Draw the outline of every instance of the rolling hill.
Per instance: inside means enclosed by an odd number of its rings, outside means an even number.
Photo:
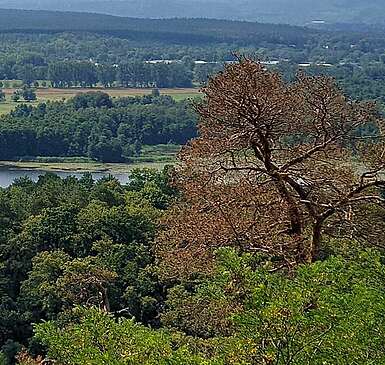
[[[300,45],[306,42],[309,36],[317,31],[297,26],[265,24],[253,22],[204,19],[146,19],[117,17],[109,15],[90,13],[41,11],[4,9],[0,9],[0,32],[6,33],[15,32],[31,33],[52,32],[67,32],[76,31],[101,33],[131,39],[147,41],[164,41],[187,44],[206,43],[226,43],[249,44],[261,39],[269,43],[289,44]]]

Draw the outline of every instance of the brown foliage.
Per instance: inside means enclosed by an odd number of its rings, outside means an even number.
[[[54,363],[52,362],[45,360],[40,356],[39,357],[35,359],[29,355],[26,349],[23,349],[16,357],[17,363],[21,365],[49,365]]]
[[[385,167],[385,143],[380,131],[375,136],[356,139],[354,132],[368,122],[382,125],[374,103],[348,101],[331,78],[300,75],[294,83],[286,85],[278,74],[267,70],[259,63],[243,58],[236,64],[227,66],[224,72],[211,79],[203,92],[207,97],[195,107],[200,117],[198,138],[186,146],[180,154],[175,183],[183,194],[183,201],[174,206],[165,220],[165,229],[158,239],[157,252],[169,276],[179,277],[210,270],[214,249],[223,246],[234,246],[244,251],[262,252],[279,259],[285,266],[316,260],[320,254],[321,239],[326,227],[330,228],[344,220],[353,221],[348,214],[359,214],[361,210],[353,208],[363,203],[385,204],[378,189],[385,187],[385,181],[380,177]]]

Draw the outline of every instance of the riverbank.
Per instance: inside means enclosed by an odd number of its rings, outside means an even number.
[[[83,173],[89,172],[112,173],[125,173],[130,171],[135,168],[148,168],[161,169],[166,165],[171,163],[169,162],[153,162],[123,163],[109,163],[87,162],[30,162],[8,161],[0,161],[0,169],[17,170],[34,171],[53,172],[57,171]]]

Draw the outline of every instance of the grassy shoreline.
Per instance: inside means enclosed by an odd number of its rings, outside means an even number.
[[[19,170],[35,171],[58,172],[86,172],[125,173],[130,171],[135,168],[150,168],[161,169],[168,164],[172,164],[172,160],[165,162],[148,162],[126,163],[109,163],[87,162],[30,162],[8,161],[0,161],[0,169]]]
[[[96,161],[86,157],[57,157],[53,156],[49,157],[33,157],[16,160],[0,160],[0,169],[15,170],[57,172],[86,172],[119,173],[125,173],[135,168],[150,168],[161,169],[165,166],[175,163],[177,155],[181,148],[181,145],[166,144],[168,145],[156,145],[152,146],[146,145],[142,145],[142,152],[141,156],[129,158],[131,160],[123,163],[105,163]]]

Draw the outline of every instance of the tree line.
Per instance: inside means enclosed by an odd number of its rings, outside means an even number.
[[[123,64],[110,65],[102,64],[86,61],[58,61],[45,66],[34,66],[29,64],[14,68],[0,65],[1,78],[4,80],[14,79],[21,80],[23,84],[30,86],[33,85],[43,87],[51,86],[55,88],[79,87],[94,87],[99,84],[105,87],[111,87],[158,88],[186,88],[193,87],[193,81],[203,85],[210,75],[224,67],[219,63],[200,64],[193,66],[180,62],[167,63],[167,62],[152,63],[139,61],[134,61]],[[3,87],[15,86],[6,81],[1,82]]]
[[[171,97],[154,95],[132,98],[124,98],[112,99],[106,94],[101,92],[80,94],[65,102],[55,102],[41,103],[36,106],[24,104],[18,105],[14,111],[7,115],[1,117],[0,136],[0,160],[16,159],[28,156],[83,156],[105,162],[118,162],[129,161],[131,157],[140,155],[142,145],[172,144],[182,144],[196,135],[196,116],[189,106],[189,101],[176,102]]]
[[[218,62],[195,64],[188,57],[183,61],[169,64],[165,63],[154,64],[141,61],[134,61],[118,65],[100,64],[88,61],[62,61],[54,62],[44,66],[35,66],[28,64],[16,67],[10,67],[0,64],[0,71],[4,79],[20,79],[25,86],[46,87],[50,86],[58,88],[77,87],[93,87],[101,85],[107,88],[111,87],[140,88],[159,88],[192,87],[197,84],[204,85],[212,75],[223,70],[224,63]],[[299,67],[296,63],[284,61],[277,65],[273,65],[268,67],[280,71],[287,80],[293,79],[300,70],[312,75],[326,75],[334,77],[339,83],[343,90],[349,95],[360,100],[369,99],[377,100],[383,104],[384,98],[382,91],[382,84],[384,80],[385,65],[382,58],[359,66],[350,64],[327,67],[315,64],[304,68]],[[0,88],[16,86],[8,81],[0,81]]]
[[[63,61],[50,64],[47,69],[47,79],[50,80],[53,87],[68,87],[75,86],[92,87],[99,83],[106,87],[110,87],[116,85],[126,87],[134,87],[145,88],[154,87],[158,88],[193,87],[193,73],[186,65],[177,63],[175,64],[150,64],[142,62],[133,62],[117,65],[96,65],[90,62],[69,62]],[[29,81],[34,78],[32,74]]]

